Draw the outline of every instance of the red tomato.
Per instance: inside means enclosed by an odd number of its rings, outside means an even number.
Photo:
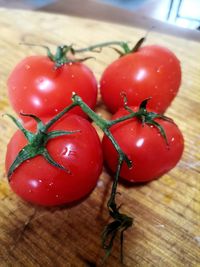
[[[153,97],[148,107],[159,113],[163,113],[167,108],[176,95],[180,85],[181,79],[181,70],[179,61],[175,55],[169,50],[163,47],[152,45],[150,46],[145,46],[141,48],[136,52],[125,55],[115,61],[106,68],[101,78],[100,85],[101,94],[104,102],[108,108],[112,113],[116,112],[119,108],[123,106],[123,99],[120,94],[123,90],[129,100],[129,105],[138,105],[146,98]]]
[[[24,59],[16,66],[10,75],[8,81],[8,88],[9,98],[14,109],[18,113],[30,113],[35,115],[42,119],[46,117],[52,117],[71,103],[72,92],[76,92],[92,109],[95,107],[97,99],[97,83],[95,77],[88,67],[81,63],[68,63],[56,69],[54,67],[54,62],[50,60],[47,56],[32,56]],[[83,116],[86,116],[78,106],[70,112]],[[20,117],[26,121],[28,117]]]
[[[146,182],[158,178],[173,168],[181,158],[184,146],[184,142],[182,134],[176,124],[160,119],[154,120],[157,122],[164,128],[169,145],[167,145],[163,137],[155,126],[147,124],[142,125],[141,121],[137,118],[133,118],[117,124],[111,127],[111,132],[123,151],[134,164],[130,170],[124,162],[119,176],[131,182]],[[108,138],[105,135],[102,142],[103,150],[105,160],[111,170],[115,172],[117,164],[118,156],[116,151]],[[121,109],[111,119],[115,119],[127,114],[127,110]],[[137,110],[136,108],[132,108],[133,112]]]
[[[68,173],[64,170],[58,168],[51,165],[40,155],[24,162],[14,171],[10,178],[10,185],[14,192],[27,201],[41,205],[50,206],[63,204],[78,200],[88,194],[95,186],[102,170],[102,152],[100,140],[93,126],[85,119],[76,115],[70,115],[61,119],[52,126],[49,130],[66,130],[68,131],[81,130],[78,132],[62,136],[49,140],[47,144],[47,149],[53,160],[68,169],[71,173]],[[27,141],[22,132],[18,130],[14,135],[8,144],[6,158],[6,167],[7,173],[9,168],[19,152],[27,143]],[[33,132],[35,129],[35,123],[29,122],[27,128]]]

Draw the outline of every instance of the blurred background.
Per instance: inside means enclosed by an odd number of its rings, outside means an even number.
[[[200,0],[90,0],[90,2],[96,2],[113,6],[127,10],[135,12],[138,14],[158,20],[162,21],[182,27],[190,29],[200,29]],[[62,9],[63,7],[63,0],[0,0],[0,7],[15,8],[23,8],[35,10],[53,5],[59,6],[59,2],[62,2]],[[73,0],[73,6],[77,1],[77,7],[82,8],[82,5],[88,1],[86,0]],[[72,0],[65,0],[66,12],[68,7],[72,4]],[[78,3],[82,3],[79,6]]]
[[[158,20],[165,21],[182,27],[194,29],[198,28],[200,24],[200,0],[100,0],[106,2],[110,4],[119,6],[126,9],[136,11],[141,14],[154,18]]]

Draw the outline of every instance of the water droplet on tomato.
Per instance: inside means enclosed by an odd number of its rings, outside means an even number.
[[[104,182],[101,180],[99,180],[97,184],[98,187],[103,187],[104,186]]]
[[[53,110],[56,112],[58,112],[58,109],[56,108]]]
[[[161,66],[157,68],[156,72],[159,73],[161,73],[163,66],[161,64]]]
[[[25,65],[25,69],[28,70],[30,69],[30,65],[26,64],[28,65]]]

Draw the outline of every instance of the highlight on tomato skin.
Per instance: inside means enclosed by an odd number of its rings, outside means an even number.
[[[181,66],[179,61],[175,54],[167,48],[155,45],[148,45],[138,49],[138,51],[124,55],[109,65],[104,71],[101,77],[100,84],[100,90],[103,101],[111,113],[115,113],[120,107],[123,107],[123,100],[121,97],[121,92],[124,92],[129,100],[129,105],[133,106],[138,105],[146,98],[152,97],[152,101],[148,104],[150,108],[159,113],[164,113],[171,103],[177,94],[181,84]]]
[[[169,171],[174,168],[181,158],[184,147],[184,141],[182,133],[176,124],[171,122],[160,119],[155,120],[164,128],[168,143],[168,145],[155,126],[146,124],[143,125],[141,121],[137,118],[134,118],[118,123],[110,128],[111,132],[123,151],[134,164],[130,170],[124,162],[120,174],[121,178],[133,183],[143,182],[147,182],[158,178]],[[105,162],[111,171],[115,172],[117,166],[118,156],[109,139],[104,135],[102,143],[103,153]],[[112,119],[116,119],[128,114],[127,110],[122,108],[113,115]],[[135,112],[139,109],[136,107],[130,107]]]
[[[30,56],[18,63],[9,75],[7,84],[8,86],[8,96],[12,107],[21,118],[22,120],[26,121],[29,119],[20,115],[20,113],[24,113],[33,114],[42,119],[44,117],[52,117],[64,109],[67,105],[71,104],[71,100],[72,92],[75,92],[80,95],[90,108],[94,109],[97,101],[97,82],[93,73],[84,63],[78,62],[68,63],[58,68],[53,67],[55,63],[46,56]],[[78,107],[69,112],[87,118],[86,114]]]
[[[101,173],[103,161],[101,144],[95,129],[93,127],[87,120],[77,115],[69,115],[58,120],[49,130],[58,130],[77,131],[71,134],[57,137],[48,141],[47,145],[47,149],[49,153],[55,161],[65,167],[70,173],[51,165],[41,156],[37,156],[22,163],[14,172],[10,178],[10,185],[13,191],[24,200],[36,204],[46,206],[52,206],[64,204],[68,204],[72,202],[77,201],[88,195],[95,187]],[[18,130],[15,133],[8,144],[6,156],[6,173],[8,170],[18,153],[27,143],[27,141],[22,132]],[[35,130],[35,123],[27,122],[27,128],[34,132]]]

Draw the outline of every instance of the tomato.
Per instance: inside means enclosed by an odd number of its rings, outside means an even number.
[[[97,99],[97,82],[92,72],[87,66],[80,62],[74,63],[68,63],[55,69],[54,65],[55,63],[46,56],[30,56],[21,61],[14,69],[11,73],[8,79],[8,93],[10,101],[14,109],[18,114],[25,113],[33,114],[39,117],[39,118],[52,117],[71,103],[72,92],[76,92],[88,104],[90,108],[94,109]],[[86,116],[79,107],[75,107],[71,112],[82,116]],[[27,117],[20,116],[22,119],[26,121]]]
[[[51,165],[47,161],[43,156],[39,155],[31,159],[25,161],[15,169],[10,178],[10,185],[14,192],[22,198],[27,201],[41,205],[50,206],[63,204],[78,200],[90,193],[95,186],[102,170],[102,152],[100,140],[93,126],[85,119],[79,116],[72,114],[74,115],[69,115],[57,121],[49,130],[50,131],[56,130],[79,131],[66,135],[57,137],[48,141],[46,147],[53,160],[71,172],[69,174],[67,171]],[[9,168],[21,149],[28,143],[22,132],[19,129],[13,136],[8,144],[6,158],[6,168],[7,174]],[[25,124],[29,130],[33,132],[35,131],[35,123],[30,122]]]
[[[123,99],[120,92],[124,92],[129,100],[129,105],[139,105],[144,99],[152,97],[152,101],[148,104],[150,108],[159,113],[163,113],[171,103],[178,91],[181,81],[181,70],[180,63],[176,56],[171,51],[166,48],[154,45],[149,45],[141,48],[136,52],[125,55],[113,62],[107,67],[102,75],[100,83],[100,89],[103,100],[106,105],[111,112],[115,113],[119,108],[123,106]]]
[[[133,118],[119,123],[111,127],[111,132],[123,151],[134,164],[130,170],[124,162],[119,176],[130,182],[146,182],[158,178],[173,168],[180,159],[183,152],[184,144],[183,136],[176,124],[162,119],[155,119],[164,129],[168,141],[168,145],[163,137],[155,126],[147,124],[142,125],[141,121],[137,118]],[[112,171],[116,170],[118,155],[116,151],[107,136],[104,135],[102,143],[104,157],[108,166]],[[125,109],[121,109],[111,118],[114,119],[127,115],[127,111]],[[136,107],[132,107],[133,112],[137,110]]]

